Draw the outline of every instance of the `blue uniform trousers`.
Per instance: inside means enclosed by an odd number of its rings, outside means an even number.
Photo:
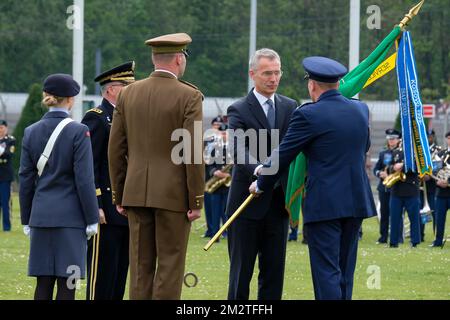
[[[11,182],[9,181],[2,181],[4,182],[0,182],[0,201],[2,213],[3,226],[3,230],[6,231],[10,231],[11,229],[10,212],[10,204],[11,186]]]
[[[304,228],[308,235],[308,244],[315,297],[318,300],[350,300],[352,296],[354,272],[356,264],[359,231],[362,223],[362,218],[343,218],[334,220],[310,223],[305,224]]]
[[[212,213],[211,194],[206,192],[204,194],[204,207],[207,229],[204,235],[206,237],[213,237],[214,235],[212,227]]]
[[[381,243],[387,243],[388,236],[389,232],[389,212],[390,192],[383,191],[379,191],[380,211],[380,238],[377,240]]]
[[[450,198],[448,197],[436,197],[436,238],[433,245],[440,246],[444,243],[443,242],[445,229],[445,224],[446,220],[447,210],[450,209]]]
[[[391,220],[390,245],[398,245],[400,235],[399,234],[403,221],[402,217],[403,209],[404,207],[407,211],[410,222],[411,242],[414,246],[415,245],[420,243],[420,220],[419,215],[420,207],[420,201],[419,197],[399,197],[391,194],[390,201],[390,216]]]
[[[227,201],[228,193],[228,189],[222,190],[209,195],[211,200],[211,222],[210,227],[211,225],[212,237],[219,231],[220,227],[220,220],[223,224],[227,220],[225,214],[225,210]]]

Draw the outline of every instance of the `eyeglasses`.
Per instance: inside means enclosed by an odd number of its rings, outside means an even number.
[[[189,56],[189,52],[188,49],[182,49],[182,51],[181,51],[186,58],[186,60]]]
[[[282,70],[279,70],[275,71],[265,71],[261,73],[262,76],[266,78],[268,78],[272,76],[273,75],[278,78],[279,77],[280,77],[283,75],[283,71]]]

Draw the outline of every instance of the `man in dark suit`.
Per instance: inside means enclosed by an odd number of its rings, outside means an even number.
[[[275,93],[282,75],[280,57],[276,52],[270,49],[261,49],[256,52],[250,62],[250,74],[255,84],[255,88],[245,97],[236,102],[228,108],[229,129],[241,129],[246,133],[254,132],[255,142],[237,138],[237,133],[233,138],[235,163],[232,176],[232,181],[227,204],[227,215],[231,216],[249,194],[248,189],[249,184],[262,163],[284,135],[287,129],[291,113],[297,105],[296,101]],[[287,181],[287,174],[279,180],[276,188],[254,201],[244,210],[239,218],[230,226],[228,234],[228,245],[230,264],[228,299],[237,300],[249,299],[249,287],[253,272],[256,257],[259,257],[258,299],[262,300],[273,299],[281,299],[282,295],[285,261],[285,253],[287,238],[289,218],[284,206],[284,192]]]
[[[347,71],[345,67],[336,61],[322,57],[308,57],[303,62],[308,82],[308,90],[313,102],[296,109],[293,114],[288,131],[279,147],[265,163],[258,180],[251,185],[250,192],[264,196],[266,192],[270,193],[280,176],[285,175],[290,164],[301,151],[308,158],[308,179],[306,185],[306,195],[303,214],[304,220],[304,227],[308,234],[308,243],[314,290],[316,299],[352,299],[353,279],[357,256],[358,234],[363,218],[377,215],[365,167],[365,157],[370,145],[368,107],[363,103],[343,97],[338,90],[339,80]],[[279,168],[278,173],[268,175],[266,169]]]
[[[93,79],[101,85],[103,99],[101,105],[88,111],[81,122],[89,127],[93,152],[96,193],[99,207],[100,227],[100,232],[88,242],[88,276],[86,298],[90,300],[123,300],[128,271],[129,241],[129,231],[127,218],[119,214],[112,202],[111,187],[108,164],[108,145],[114,110],[119,92],[124,87],[134,81],[134,62],[127,62],[102,73]]]

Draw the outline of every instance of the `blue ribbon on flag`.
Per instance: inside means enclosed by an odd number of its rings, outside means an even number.
[[[399,92],[399,104],[401,117],[404,156],[405,160],[405,172],[409,171],[418,172],[421,177],[426,174],[431,174],[432,170],[432,163],[423,116],[423,108],[420,96],[419,86],[412,42],[409,32],[404,32],[401,39],[398,50],[397,63],[397,73]]]

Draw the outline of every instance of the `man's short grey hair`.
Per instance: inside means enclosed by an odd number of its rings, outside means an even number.
[[[249,62],[249,69],[254,71],[258,69],[259,60],[262,58],[267,58],[271,60],[278,60],[281,64],[281,60],[279,54],[275,51],[271,49],[267,48],[264,48],[257,50],[251,58]]]

